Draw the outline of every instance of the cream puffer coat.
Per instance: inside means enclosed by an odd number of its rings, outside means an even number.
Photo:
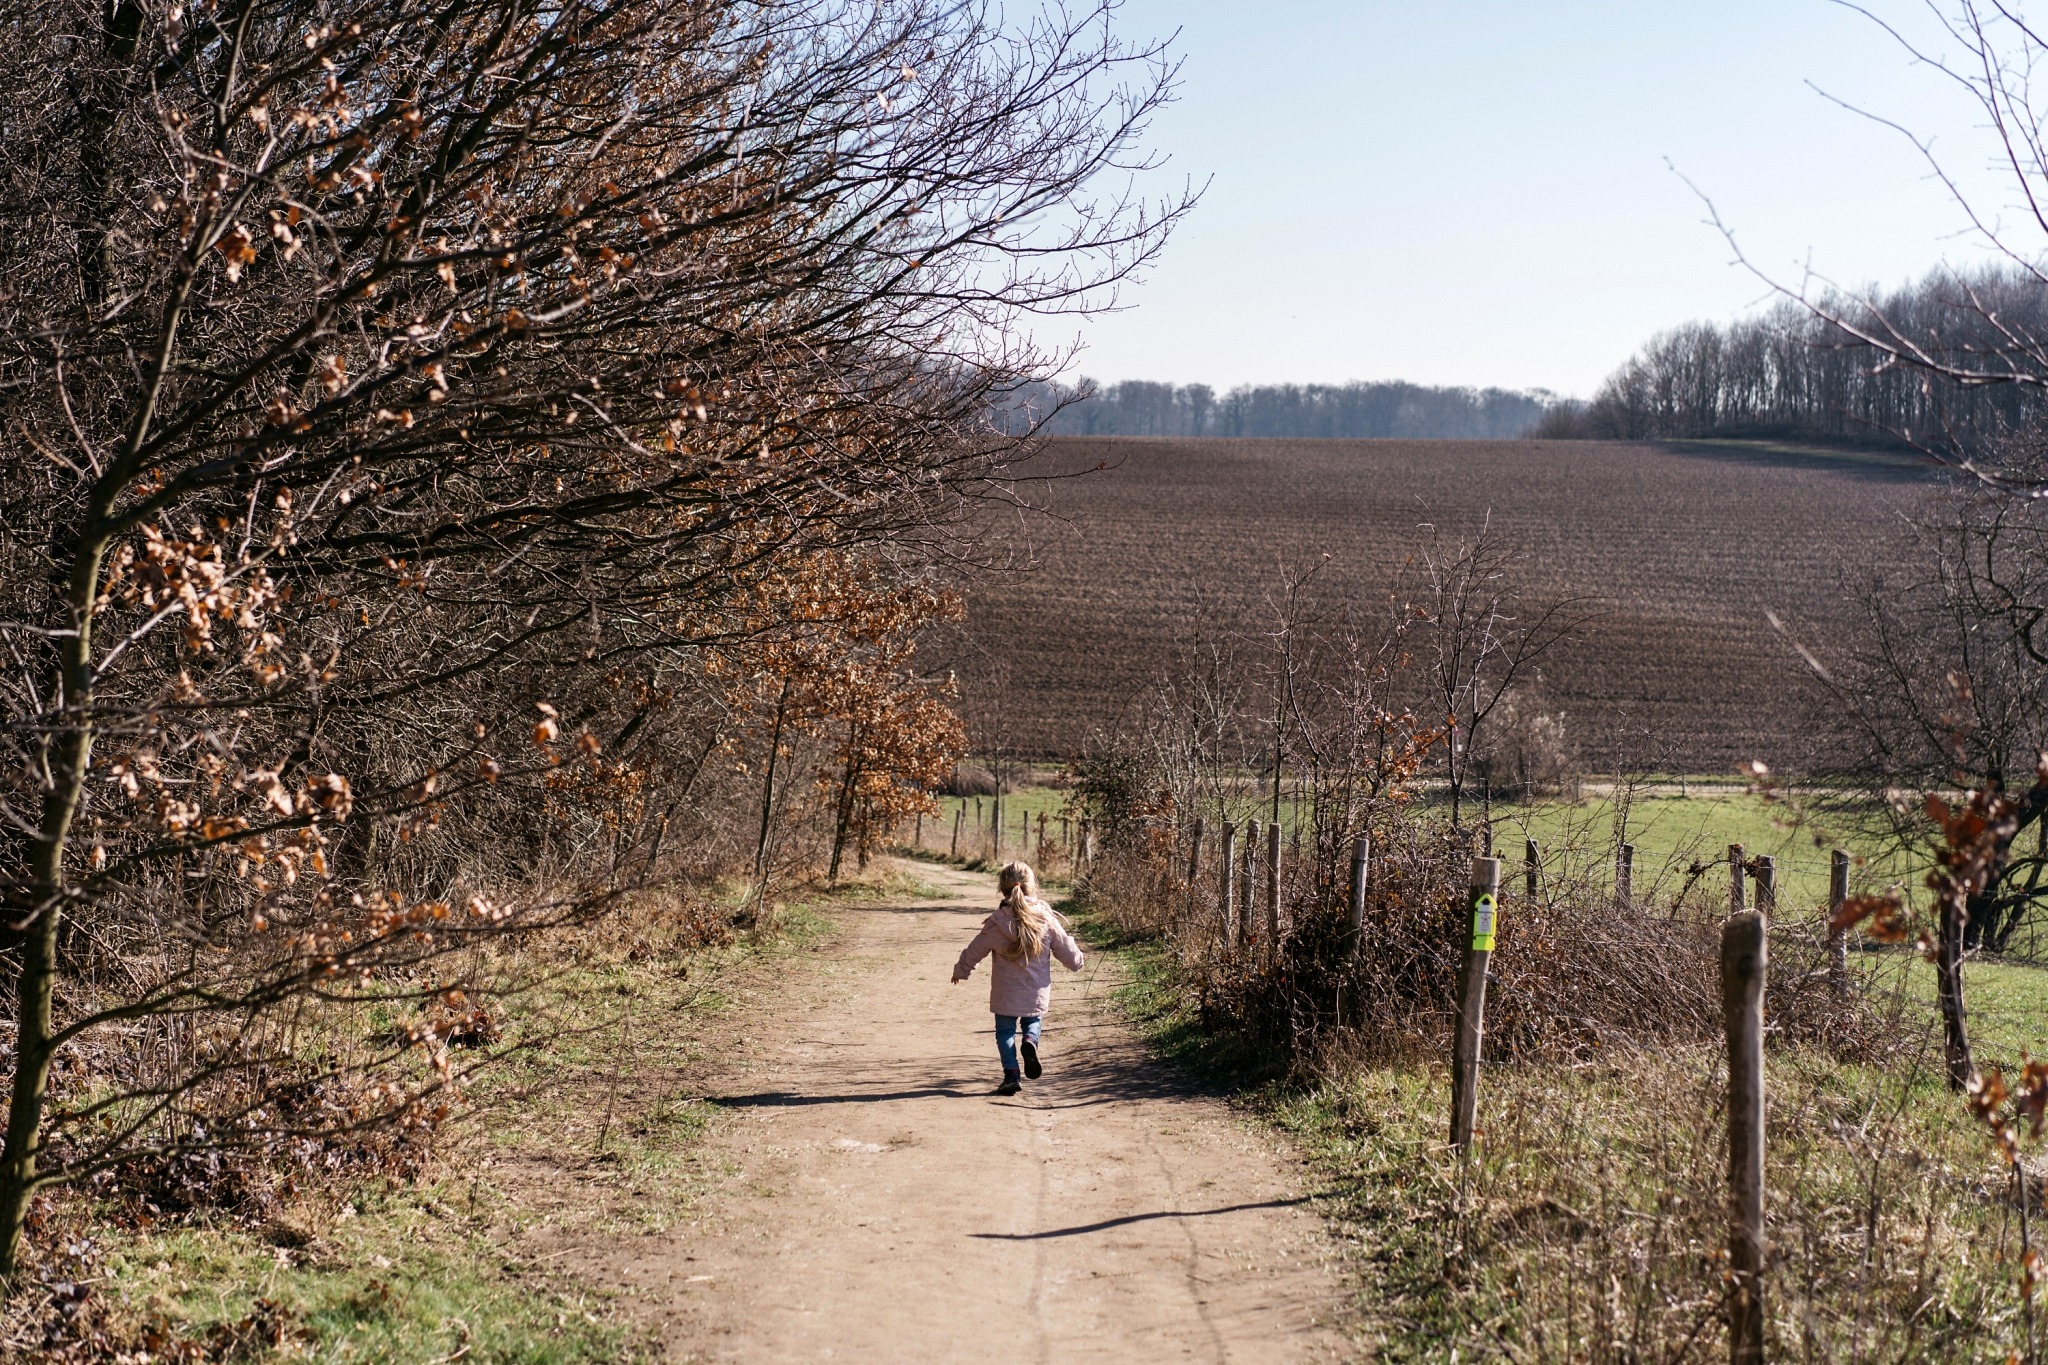
[[[1055,958],[1071,971],[1079,971],[1085,958],[1079,946],[1058,917],[1044,901],[1031,902],[1047,919],[1046,948],[1036,958],[1027,960],[1006,956],[1002,950],[1014,947],[1017,940],[1016,915],[1006,903],[986,918],[978,934],[961,954],[953,970],[952,980],[956,983],[967,980],[983,957],[994,956],[991,972],[990,1010],[993,1014],[1026,1017],[1046,1015],[1049,1005],[1051,985],[1051,962]]]

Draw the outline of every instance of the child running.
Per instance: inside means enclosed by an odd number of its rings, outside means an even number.
[[[1035,1080],[1043,1074],[1038,1053],[1042,1021],[1049,1004],[1053,957],[1074,972],[1081,968],[1084,954],[1052,907],[1039,897],[1036,876],[1027,864],[1013,861],[1002,868],[998,884],[1003,900],[959,958],[951,974],[954,985],[968,979],[981,959],[993,952],[990,1002],[1004,1078],[994,1094],[1012,1096],[1021,1090],[1019,1055],[1021,1026],[1022,1076]]]

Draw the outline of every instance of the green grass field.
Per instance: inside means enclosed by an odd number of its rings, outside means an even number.
[[[924,817],[921,838],[914,824],[902,832],[904,840],[914,847],[941,853],[952,852],[955,819],[960,818],[959,850],[962,856],[987,856],[998,846],[1003,857],[1035,856],[1040,816],[1044,816],[1047,838],[1056,841],[1061,837],[1061,819],[1067,812],[1068,790],[1048,786],[1023,786],[1000,797],[1002,832],[999,846],[992,837],[991,823],[998,813],[994,797],[939,797],[940,815]],[[1030,818],[1030,851],[1026,847],[1020,817]]]
[[[2048,1057],[2048,968],[2028,964],[1981,960],[1968,963],[1965,968],[1965,1006],[1975,1059],[1980,1069],[1995,1065],[2010,1072],[2024,1057]],[[1933,968],[1915,957],[1910,963],[1904,989],[1918,1002],[1926,1018],[1934,1017],[1935,987]]]
[[[1510,880],[1520,874],[1524,838],[1538,841],[1546,878],[1580,878],[1593,885],[1612,885],[1614,850],[1623,833],[1634,846],[1634,888],[1641,898],[1665,900],[1685,884],[1696,861],[1710,864],[1693,894],[1694,902],[1716,906],[1727,893],[1727,846],[1740,843],[1746,856],[1769,855],[1776,861],[1781,912],[1804,917],[1825,907],[1832,839],[1815,840],[1816,820],[1802,824],[1796,807],[1766,800],[1727,781],[1690,781],[1686,795],[1671,791],[1675,777],[1624,799],[1603,795],[1522,805],[1494,804],[1495,840]],[[1966,968],[1972,1034],[1985,1062],[2011,1067],[2023,1055],[2048,1056],[2048,970],[2019,961],[1974,960]],[[939,798],[943,815],[925,820],[923,848],[944,854],[948,848],[955,814],[964,808],[962,856],[986,857],[992,798]],[[1018,856],[1018,813],[1030,814],[1035,841],[1037,816],[1044,814],[1055,839],[1069,792],[1048,786],[1028,786],[1003,796],[1004,857]],[[1917,874],[1850,842],[1852,891],[1900,885],[1916,900],[1926,899]],[[1902,965],[1889,978],[1930,1012],[1934,996],[1932,971],[1900,950],[1857,955],[1867,965]]]
[[[1741,844],[1745,857],[1770,856],[1776,864],[1779,905],[1788,910],[1816,910],[1826,905],[1831,849],[1843,846],[1852,856],[1851,891],[1883,887],[1908,880],[1912,873],[1872,848],[1832,837],[1821,820],[1802,820],[1797,811],[1740,789],[1708,788],[1683,796],[1660,787],[1628,797],[1596,796],[1579,801],[1553,801],[1527,805],[1496,804],[1493,809],[1496,847],[1512,873],[1521,867],[1524,839],[1535,838],[1552,873],[1600,884],[1613,882],[1615,847],[1624,840],[1634,845],[1633,884],[1638,897],[1661,898],[1677,894],[1695,863],[1724,864],[1730,845]],[[1716,868],[1700,879],[1715,897],[1725,895],[1727,873]]]
[[[1625,839],[1634,846],[1634,888],[1638,896],[1655,898],[1672,896],[1688,880],[1693,863],[1723,864],[1730,844],[1742,844],[1746,856],[1767,855],[1776,861],[1780,906],[1815,911],[1826,904],[1831,849],[1838,844],[1820,820],[1805,818],[1791,805],[1766,800],[1724,779],[1691,779],[1684,794],[1668,790],[1681,782],[1675,777],[1655,782],[1630,797],[1590,795],[1581,800],[1557,799],[1527,804],[1495,803],[1492,808],[1496,846],[1510,878],[1519,875],[1526,838],[1538,841],[1547,877],[1606,885],[1613,881],[1615,846]],[[997,813],[994,797],[938,797],[940,813],[902,831],[906,843],[928,851],[950,852],[955,819],[962,811],[960,849],[963,856],[988,856],[992,846],[990,823]],[[1026,785],[1001,797],[1002,854],[1015,857],[1024,847],[1018,818],[1028,814],[1035,849],[1039,816],[1045,816],[1049,836],[1057,841],[1070,793],[1061,787]],[[1917,888],[1914,872],[1851,840],[1844,845],[1854,858],[1850,886],[1857,891],[1904,883]],[[1726,874],[1715,868],[1699,880],[1714,895],[1725,895]],[[1290,827],[1297,815],[1292,799],[1282,802],[1282,824]],[[1253,813],[1264,819],[1268,806],[1261,800]],[[1472,805],[1467,818],[1478,819],[1478,807]]]

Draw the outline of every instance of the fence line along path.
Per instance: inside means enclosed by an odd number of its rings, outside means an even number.
[[[1296,1169],[1274,1140],[1152,1058],[1115,1016],[1106,965],[1095,955],[1081,974],[1058,973],[1044,1047],[1046,1075],[1012,1100],[990,1096],[997,1072],[984,964],[968,984],[948,986],[951,963],[995,902],[994,877],[919,864],[918,878],[944,885],[947,899],[854,905],[835,912],[842,932],[832,950],[794,969],[701,1084],[716,1113],[697,1172],[674,1177],[685,1217],[661,1236],[581,1240],[544,1249],[622,1285],[622,1304],[660,1330],[666,1359],[678,1361],[958,1360],[1279,1362],[1344,1359],[1344,1284]]]

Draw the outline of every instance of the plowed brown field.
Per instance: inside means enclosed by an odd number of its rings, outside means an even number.
[[[1794,759],[1808,701],[1801,662],[1764,618],[1770,609],[1822,649],[1856,622],[1844,588],[1876,564],[1904,563],[1903,520],[1938,487],[1927,468],[1904,456],[1711,443],[1196,440],[1113,438],[1059,440],[1042,458],[1049,469],[1110,468],[1032,490],[1060,519],[1025,519],[1019,529],[1035,542],[1035,567],[976,584],[967,629],[982,648],[961,654],[965,703],[979,740],[1046,757],[1075,752],[1093,732],[1123,722],[1187,641],[1268,621],[1280,567],[1333,556],[1316,583],[1321,602],[1381,599],[1434,524],[1447,536],[1471,535],[1488,517],[1527,551],[1520,577],[1532,598],[1584,597],[1601,616],[1543,666],[1543,694],[1550,710],[1563,710],[1579,759],[1596,769],[1618,762],[1711,771],[1750,757]],[[1001,659],[1001,698],[971,655]]]

